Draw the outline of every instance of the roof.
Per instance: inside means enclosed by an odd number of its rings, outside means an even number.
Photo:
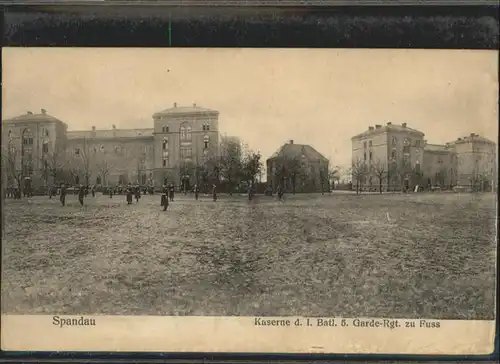
[[[309,145],[287,143],[280,148],[267,160],[269,160],[283,156],[289,158],[295,158],[304,155],[310,160],[316,160],[320,159],[327,160],[322,154]]]
[[[26,114],[11,118],[10,119],[6,119],[2,121],[3,123],[16,122],[45,122],[43,121],[50,122],[57,122],[66,124],[57,118],[49,114],[45,113],[41,112],[43,113],[33,114]]]
[[[472,135],[460,138],[460,140],[458,140],[458,139],[450,143],[453,144],[458,144],[465,143],[473,141],[474,142],[479,142],[489,144],[496,144],[496,143],[486,138],[476,134],[474,134]]]
[[[367,130],[364,132],[354,136],[350,139],[357,139],[388,132],[407,132],[421,135],[422,136],[426,135],[424,133],[418,130],[412,128],[401,126],[403,125],[389,124],[391,125],[386,125],[382,126],[379,128],[375,128],[372,130]]]
[[[95,130],[95,134],[93,135],[94,131],[90,130],[80,131],[68,131],[67,134],[68,139],[91,138],[97,139],[104,138],[134,138],[143,136],[153,136],[154,128],[148,128],[146,129],[121,129],[99,130]]]
[[[191,106],[175,106],[153,114],[153,117],[165,115],[188,114],[198,113],[203,114],[209,113],[212,114],[217,114],[220,112],[213,110],[199,107],[195,105]]]
[[[451,152],[451,151],[446,145],[430,144],[426,144],[424,147],[424,152],[445,152],[443,153]]]

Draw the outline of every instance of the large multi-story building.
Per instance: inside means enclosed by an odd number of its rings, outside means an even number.
[[[404,186],[411,188],[417,185],[426,186],[440,186],[444,188],[459,186],[483,190],[490,190],[497,187],[496,178],[497,152],[495,143],[474,133],[444,145],[430,144],[424,139],[425,133],[408,127],[406,123],[398,126],[389,122],[385,126],[379,125],[371,126],[364,132],[352,137],[353,176],[353,180],[358,179],[364,187],[375,188],[379,186],[380,178],[384,189],[398,189]]]
[[[267,180],[275,192],[280,185],[287,192],[316,192],[327,191],[329,187],[329,170],[329,160],[309,145],[297,144],[292,140],[285,144],[272,156],[266,160]]]
[[[2,122],[2,141],[5,170],[9,171],[7,178],[12,184],[13,175],[32,178],[34,184],[51,183],[55,180],[69,180],[77,184],[95,184],[112,185],[132,183],[147,184],[161,186],[166,179],[178,185],[183,181],[192,179],[196,166],[202,164],[205,159],[219,154],[219,146],[218,111],[202,108],[195,105],[188,107],[178,107],[175,102],[173,107],[153,114],[153,128],[119,129],[113,125],[111,129],[105,130],[94,127],[90,130],[76,131],[69,131],[66,123],[50,115],[44,109],[38,114],[28,113]],[[71,176],[58,175],[56,170],[64,171]]]

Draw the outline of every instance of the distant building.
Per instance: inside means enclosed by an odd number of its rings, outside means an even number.
[[[290,142],[284,145],[272,156],[266,161],[267,177],[267,181],[272,187],[275,192],[280,185],[287,192],[316,192],[327,191],[329,187],[328,180],[329,177],[328,172],[329,160],[322,155],[312,147],[308,145],[296,144],[291,139]]]
[[[389,122],[385,126],[380,125],[370,126],[367,131],[352,137],[353,174],[361,168],[364,172],[357,173],[364,188],[375,189],[379,187],[379,179],[382,178],[384,190],[400,189],[402,185],[412,189],[415,185],[428,186],[439,186],[443,188],[449,188],[453,186],[461,186],[485,190],[491,189],[493,185],[496,189],[496,143],[472,133],[469,137],[460,138],[444,145],[430,144],[424,139],[424,133],[408,127],[406,123],[395,125]],[[353,184],[357,179],[353,175]]]
[[[153,128],[127,129],[119,129],[113,125],[111,129],[104,130],[94,127],[90,130],[76,131],[69,131],[66,123],[50,115],[43,109],[40,114],[29,113],[2,122],[2,156],[6,153],[14,160],[15,169],[19,175],[31,177],[35,186],[54,182],[53,179],[68,180],[77,184],[93,184],[112,185],[134,183],[161,186],[165,179],[178,185],[185,179],[188,184],[193,182],[196,166],[202,164],[207,158],[220,154],[218,120],[219,112],[195,106],[179,108],[175,102],[173,107],[153,114]],[[50,172],[56,164],[70,176],[61,175],[56,178],[50,178]]]

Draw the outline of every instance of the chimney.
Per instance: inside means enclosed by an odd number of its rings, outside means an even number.
[[[177,103],[175,101],[173,105],[175,109],[176,106],[177,108]]]
[[[289,143],[290,144],[294,144],[294,140],[290,140]]]
[[[47,112],[47,110],[42,108],[41,111],[42,114],[46,114]]]
[[[387,125],[392,125],[392,122],[387,122]]]
[[[369,126],[369,131],[375,130],[374,129],[374,127],[373,126]]]
[[[196,107],[196,103],[193,103],[193,107]]]
[[[112,126],[113,131],[114,130],[116,129],[116,125],[114,123]]]
[[[377,124],[378,125],[375,125],[376,130],[377,129],[381,128],[381,125]]]
[[[32,115],[34,114],[30,111],[27,111],[27,115]]]
[[[405,128],[407,127],[407,123],[405,122],[406,123],[402,123],[402,127]]]
[[[473,137],[475,136],[475,133],[470,133],[470,136]]]

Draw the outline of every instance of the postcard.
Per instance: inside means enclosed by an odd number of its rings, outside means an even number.
[[[465,50],[337,49],[260,49],[34,48],[3,48],[2,93],[2,292],[1,349],[8,351],[75,351],[388,354],[489,354],[494,350],[497,228],[498,51]]]

